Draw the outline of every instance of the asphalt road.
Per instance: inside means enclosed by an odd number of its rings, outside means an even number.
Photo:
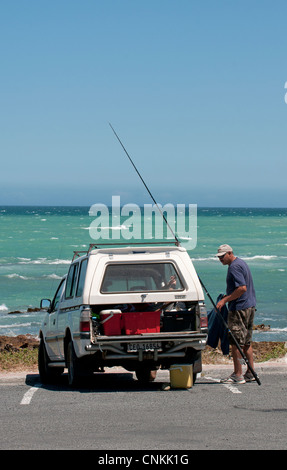
[[[68,386],[65,373],[57,385],[45,386],[40,384],[39,377],[36,373],[0,375],[1,398],[0,403],[0,450],[22,449],[26,450],[91,449],[100,451],[137,449],[151,452],[158,450],[166,452],[189,450],[230,450],[243,449],[272,450],[287,449],[287,363],[256,367],[262,383],[261,387],[255,382],[234,386],[223,385],[218,382],[220,377],[229,375],[231,370],[225,366],[204,366],[203,376],[198,377],[195,385],[190,390],[176,390],[162,391],[162,385],[170,380],[168,371],[160,371],[155,382],[143,387],[134,378],[133,374],[120,369],[114,369],[84,381],[80,387],[71,390]]]

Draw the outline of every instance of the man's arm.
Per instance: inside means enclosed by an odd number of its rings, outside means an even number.
[[[247,289],[246,285],[243,285],[236,288],[231,294],[226,296],[217,303],[216,307],[220,310],[225,304],[234,300],[235,300],[243,295],[247,290]]]

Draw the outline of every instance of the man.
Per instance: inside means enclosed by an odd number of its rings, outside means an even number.
[[[219,247],[216,255],[222,264],[228,266],[226,281],[227,286],[226,291],[226,295],[217,303],[217,307],[220,311],[224,305],[228,302],[228,326],[230,330],[245,354],[251,366],[254,370],[253,351],[251,343],[256,301],[256,296],[251,273],[247,264],[241,259],[235,256],[232,248],[228,245],[224,244]],[[235,383],[239,384],[255,380],[254,376],[248,368],[243,377],[242,374],[241,355],[231,336],[230,341],[234,366],[234,371],[229,378],[220,381],[223,383]]]

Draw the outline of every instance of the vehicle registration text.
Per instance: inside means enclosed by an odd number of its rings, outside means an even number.
[[[133,352],[141,350],[146,351],[150,351],[157,350],[161,349],[161,343],[159,342],[154,342],[150,343],[128,343],[127,346],[127,352]]]

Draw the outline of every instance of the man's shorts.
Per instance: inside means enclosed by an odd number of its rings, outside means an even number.
[[[254,318],[255,312],[255,307],[251,307],[246,309],[233,311],[228,311],[228,326],[233,335],[241,347],[242,346],[249,345],[252,339],[253,325]],[[234,344],[233,338],[229,334],[229,340],[230,344]]]

